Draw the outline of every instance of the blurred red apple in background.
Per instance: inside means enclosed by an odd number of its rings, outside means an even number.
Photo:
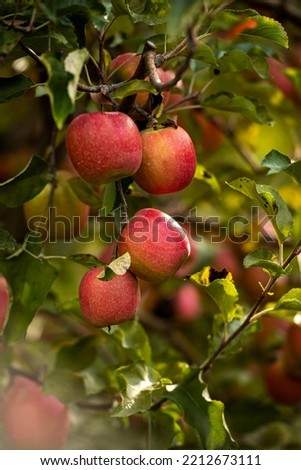
[[[284,342],[283,348],[284,352],[283,355],[283,359],[287,370],[291,375],[298,376],[301,380],[301,326],[295,323],[291,323],[289,327],[286,332],[286,336]]]
[[[293,405],[301,402],[301,378],[299,378],[289,375],[286,369],[284,364],[283,357],[279,356],[278,358],[271,363],[266,365],[263,370],[263,379],[266,386],[268,392],[271,397],[277,402],[289,405]]]
[[[10,298],[9,297],[9,292],[7,283],[6,279],[2,276],[0,276],[0,334],[5,324],[5,323],[9,307]]]
[[[200,317],[202,313],[201,299],[199,289],[195,285],[191,283],[187,283],[179,287],[173,299],[173,309],[176,319],[187,322],[193,321]]]
[[[66,406],[62,403],[53,395],[44,395],[39,384],[25,377],[16,376],[8,390],[5,399],[3,414],[4,428],[8,443],[11,449],[53,450],[60,449],[63,447],[68,435],[69,425],[68,410]]]

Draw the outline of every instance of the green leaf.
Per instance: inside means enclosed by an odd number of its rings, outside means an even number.
[[[290,166],[291,162],[289,158],[285,155],[278,151],[274,149],[269,152],[261,162],[262,166],[269,168],[268,175],[275,174],[285,170]]]
[[[156,370],[146,365],[141,361],[127,366],[122,366],[115,371],[116,376],[121,388],[121,403],[118,405],[113,414],[114,417],[124,417],[146,411],[150,408],[152,401],[152,396],[153,392],[164,388],[165,384],[160,375]]]
[[[290,159],[285,155],[277,150],[271,150],[265,157],[262,161],[261,164],[266,167],[269,168],[268,175],[272,175],[281,171],[284,171],[291,176],[299,183],[301,183],[301,161],[294,162],[292,163]]]
[[[227,184],[232,188],[242,193],[254,201],[258,203],[270,218],[279,239],[282,243],[291,234],[293,227],[293,218],[286,204],[275,189],[272,186],[257,184],[252,180],[245,177],[241,177]]]
[[[3,25],[0,25],[0,54],[2,57],[6,57],[16,46],[21,39],[22,39],[23,33],[12,30],[14,29],[9,29]],[[2,91],[1,88],[0,86],[0,90]]]
[[[82,399],[86,398],[86,392],[84,384],[84,380],[78,375],[68,370],[61,369],[57,369],[46,374],[43,384],[43,392],[46,394],[52,394],[56,396],[62,403],[68,404],[76,402]]]
[[[233,93],[223,92],[219,92],[206,98],[203,103],[204,107],[214,109],[220,111],[224,111],[238,113],[257,123],[262,124],[266,124],[271,123],[271,119],[268,114],[266,108],[255,99],[242,96],[234,95]]]
[[[147,25],[154,25],[166,22],[167,16],[169,12],[170,8],[169,1],[167,0],[112,0],[112,4],[116,15],[123,15],[126,13],[130,15],[132,19],[135,23],[140,22],[144,23]]]
[[[103,264],[96,256],[89,254],[72,254],[67,257],[68,260],[75,262],[90,269],[96,268],[102,266]]]
[[[158,91],[154,88],[150,82],[146,80],[137,80],[135,79],[125,83],[111,93],[110,96],[111,97],[115,99],[122,99],[128,96],[138,94],[136,93],[145,92],[151,93],[157,95]]]
[[[268,175],[278,173],[284,171],[295,179],[299,183],[301,183],[301,161],[293,162],[293,164],[287,156],[276,150],[270,151],[262,161],[262,165],[269,168]]]
[[[274,310],[288,310],[301,311],[301,288],[294,288],[290,290],[280,298],[274,307]]]
[[[118,206],[117,199],[119,202],[119,198],[117,197],[117,193],[116,184],[114,183],[110,183],[106,185],[101,211],[100,209],[101,216],[105,217],[111,214],[114,209]]]
[[[288,48],[289,44],[288,43],[288,37],[286,32],[283,26],[279,22],[272,18],[256,14],[251,17],[257,22],[257,27],[253,29],[248,30],[245,36],[249,37],[261,38],[269,41],[283,47]]]
[[[95,341],[95,337],[91,336],[88,336],[75,341],[70,344],[66,344],[62,346],[57,353],[56,364],[57,369],[64,369],[69,370],[75,372],[80,371],[90,366],[97,356],[97,351]]]
[[[78,49],[74,50],[68,54],[64,61],[64,67],[66,72],[71,74],[73,78],[68,82],[67,90],[72,103],[74,103],[76,98],[77,91],[77,87],[82,69],[84,65],[89,59],[89,54],[86,48],[81,48],[83,49]]]
[[[223,55],[221,59],[219,59],[218,64],[219,69],[221,73],[236,72],[246,70],[252,71],[257,73],[262,79],[269,78],[268,65],[266,60],[264,56],[260,56],[256,55],[253,61],[252,57],[245,52],[241,50],[237,49],[233,49]]]
[[[285,171],[291,176],[299,183],[301,183],[301,161],[297,161],[297,162],[292,163]]]
[[[196,50],[193,56],[193,59],[202,61],[203,62],[207,64],[213,65],[214,67],[218,67],[218,63],[214,53],[212,49],[206,44],[202,42],[201,41],[198,45]]]
[[[220,193],[220,187],[219,183],[214,174],[207,170],[203,165],[197,164],[196,172],[195,173],[194,178],[205,183],[210,186],[211,189],[215,192]]]
[[[73,191],[80,200],[86,204],[93,207],[97,207],[101,206],[104,197],[100,195],[94,190],[93,186],[88,183],[79,177],[73,177],[68,180],[68,183],[71,187]]]
[[[112,270],[116,275],[123,275],[129,270],[131,263],[131,257],[130,255],[127,251],[126,253],[113,260],[108,266],[108,268]]]
[[[201,448],[205,450],[222,450],[233,449],[235,445],[227,427],[224,417],[224,406],[222,402],[215,400],[211,400],[208,395],[205,384],[200,382],[197,377],[178,385],[174,390],[165,394],[166,398],[172,400],[180,407],[183,412],[185,421],[196,430],[201,442]]]
[[[5,182],[0,184],[0,203],[7,207],[13,208],[19,206],[33,198],[42,191],[42,190],[50,180],[50,176],[48,172],[48,165],[46,161],[37,156],[33,156],[24,170],[15,177]]]
[[[138,321],[134,321],[128,322],[122,324],[117,327],[112,328],[112,332],[109,336],[117,340],[121,347],[126,350],[128,355],[130,356],[132,360],[142,360],[146,363],[149,363],[151,360],[151,349],[148,336],[145,331],[141,325]]]
[[[15,252],[18,247],[18,243],[16,241],[8,231],[4,229],[0,226],[0,259],[2,259],[10,255]]]
[[[243,264],[245,268],[257,267],[261,267],[269,273],[271,277],[276,278],[282,275],[286,274],[286,271],[277,263],[273,261],[276,257],[274,253],[266,248],[262,247],[249,254],[245,256]]]
[[[5,261],[0,261],[0,270],[4,275],[9,283],[12,294],[13,300],[8,320],[4,332],[5,342],[12,344],[24,338],[28,327],[34,317],[36,312],[43,302],[56,277],[56,270],[46,261],[37,259],[23,251],[19,256]]]
[[[22,74],[20,74],[10,77],[0,77],[0,103],[5,103],[13,98],[21,95],[28,91],[35,83],[28,77]]]
[[[206,267],[201,271],[190,276],[192,280],[202,287],[214,301],[223,315],[226,323],[231,322],[236,315],[238,310],[238,293],[235,286],[234,282],[229,278],[219,279],[215,279],[211,281],[207,278],[206,273],[208,271],[208,267]]]
[[[159,410],[149,412],[149,417],[150,421],[151,431],[149,438],[149,450],[165,450],[170,448],[172,444],[174,438],[175,432],[175,421],[173,417],[169,414],[160,410]]]
[[[73,75],[67,72],[64,67],[64,62],[59,60],[52,52],[47,52],[41,55],[41,59],[47,71],[48,75],[47,89],[50,100],[52,115],[56,124],[58,129],[62,129],[66,118],[74,111],[74,103],[68,94],[69,82],[73,82]]]

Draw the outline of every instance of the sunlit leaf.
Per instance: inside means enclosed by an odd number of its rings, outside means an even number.
[[[205,267],[201,272],[193,274],[190,279],[198,284],[203,287],[208,294],[214,301],[223,315],[226,322],[229,322],[236,316],[238,307],[237,303],[238,301],[238,293],[234,283],[229,277],[228,273],[225,273],[224,279],[216,279],[212,280],[206,276],[209,267]]]
[[[202,165],[198,164],[196,170],[194,177],[196,179],[205,183],[210,186],[211,189],[215,192],[219,193],[220,191],[220,187],[219,183],[214,174],[209,171]]]
[[[115,274],[119,275],[123,275],[127,272],[130,267],[131,262],[131,258],[130,254],[127,252],[112,261],[108,266],[108,268],[112,270]]]
[[[47,52],[41,55],[41,59],[46,68],[48,75],[47,89],[49,95],[52,113],[53,117],[58,129],[62,129],[63,126],[66,119],[74,110],[74,103],[70,97],[68,91],[69,85],[73,80],[73,75],[65,70],[64,62],[58,59],[54,53]]]
[[[157,390],[165,388],[166,383],[161,378],[160,374],[154,369],[146,365],[141,361],[140,361],[128,366],[123,366],[116,370],[116,375],[121,387],[121,402],[114,411],[113,416],[118,417],[130,416],[140,412],[146,411],[150,408],[152,400],[152,393]]]
[[[266,248],[262,247],[249,254],[245,256],[244,261],[244,267],[247,268],[256,267],[260,267],[268,271],[272,278],[276,278],[282,275],[286,274],[286,271],[277,263],[273,261],[276,257],[274,253]]]
[[[89,54],[86,48],[81,48],[83,49],[78,49],[74,50],[68,54],[64,61],[64,67],[66,72],[72,74],[73,78],[68,82],[68,86],[67,88],[70,99],[74,104],[76,97],[77,87],[82,69],[84,65],[89,59]]]
[[[290,290],[280,298],[274,307],[274,310],[290,310],[301,311],[301,288],[294,288]]]
[[[272,187],[267,185],[257,184],[252,180],[245,177],[241,177],[227,184],[232,188],[242,193],[254,201],[257,202],[270,218],[271,221],[279,239],[282,243],[291,233],[293,228],[293,218],[286,204],[276,190]]]

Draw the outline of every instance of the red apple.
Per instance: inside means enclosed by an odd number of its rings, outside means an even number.
[[[157,283],[163,282],[174,275],[190,254],[190,246],[188,238],[186,234],[179,224],[170,216],[159,210],[150,208],[146,208],[139,211],[132,217],[127,225],[123,230],[118,243],[118,252],[121,255],[127,252],[131,255],[131,264],[130,269],[135,275],[144,280]]]
[[[81,177],[88,182],[94,184],[100,184],[112,182],[134,174],[138,169],[141,163],[142,155],[142,147],[141,138],[137,127],[133,120],[124,113],[116,112],[96,112],[78,115],[71,123],[67,130],[66,139],[66,144],[68,152],[73,164]]]
[[[199,290],[194,284],[188,283],[183,285],[182,285],[176,293],[173,299],[173,309],[176,319],[183,321],[193,321],[199,318],[202,312],[200,295]]]
[[[36,231],[43,239],[51,241],[62,240],[69,241],[76,236],[83,230],[87,223],[90,209],[89,206],[79,200],[69,184],[68,181],[73,175],[63,170],[57,171],[57,184],[55,188],[51,207],[48,207],[51,188],[51,183],[47,184],[43,190],[36,197],[24,204],[24,213],[28,226],[31,231]]]
[[[283,63],[272,57],[268,57],[267,60],[269,67],[269,72],[272,78],[272,81],[281,92],[295,103],[299,105],[301,104],[301,97],[293,83],[285,73],[285,69],[287,68],[287,65]]]
[[[7,283],[6,279],[2,276],[0,276],[0,333],[2,330],[5,322],[9,307],[9,301],[10,303],[9,296],[9,292]]]
[[[221,146],[223,142],[224,137],[221,131],[215,123],[199,111],[194,111],[192,114],[193,118],[197,124],[201,132],[201,136],[200,140],[202,148],[204,153],[212,153],[217,151]]]
[[[8,390],[5,400],[3,415],[4,428],[8,443],[11,449],[44,450],[57,450],[62,448],[68,435],[69,422],[68,415],[68,411],[65,405],[52,395],[44,395],[39,384],[24,377],[16,376]]]
[[[154,194],[165,194],[180,191],[189,185],[194,176],[196,168],[196,153],[191,139],[187,132],[182,128],[166,127],[158,130],[150,129],[141,132],[142,146],[142,163],[134,177],[135,182],[145,191]]]
[[[192,274],[196,272],[200,266],[201,259],[201,255],[200,248],[201,244],[196,241],[192,236],[189,224],[181,225],[187,236],[189,240],[191,251],[190,249],[190,254],[186,260],[179,269],[176,273],[176,277],[184,277]]]
[[[82,279],[79,288],[79,299],[81,310],[84,316],[89,323],[97,327],[105,327],[125,322],[134,318],[140,303],[140,290],[138,280],[132,273],[128,271],[123,275],[116,275],[110,280],[100,280],[97,276],[103,272],[104,268],[100,267],[88,271]]]
[[[141,55],[137,55],[130,52],[126,52],[115,57],[112,61],[110,65],[110,71],[109,78],[112,78],[114,83],[123,81],[128,80],[132,77],[136,70],[141,59]],[[162,83],[166,82],[172,79],[175,75],[173,71],[166,71],[159,67],[157,70],[159,78]],[[146,103],[149,94],[146,92],[138,93],[136,100],[137,104],[142,107]],[[163,91],[163,102],[166,103],[169,97],[169,91]],[[147,76],[145,80],[150,80]]]
[[[300,326],[292,322],[286,332],[286,336],[284,342],[283,348],[284,352],[284,363],[286,368],[290,374],[300,378],[301,380],[301,326]]]
[[[274,400],[280,403],[291,405],[301,403],[301,379],[292,376],[287,373],[282,357],[280,355],[276,360],[269,364],[265,366],[263,373],[263,378],[269,394]]]

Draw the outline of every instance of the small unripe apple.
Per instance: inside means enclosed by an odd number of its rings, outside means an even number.
[[[71,160],[79,175],[88,182],[94,184],[104,184],[118,180],[128,176],[132,176],[138,169],[141,163],[142,155],[142,147],[141,138],[137,127],[133,120],[125,114],[120,112],[93,112],[79,115],[72,121],[67,130],[66,139],[66,146]]]
[[[24,377],[16,376],[13,381],[7,392],[4,405],[3,418],[5,432],[9,446],[13,449],[32,450],[57,450],[62,448],[68,436],[69,423],[67,407],[62,403],[53,395],[44,395],[39,384]]]
[[[132,273],[128,271],[123,275],[116,275],[110,280],[103,280],[96,277],[103,272],[105,268],[99,267],[88,271],[82,279],[79,288],[79,299],[81,310],[84,316],[89,323],[96,327],[107,327],[125,322],[134,318],[140,303],[140,290],[138,280]]]
[[[2,276],[0,276],[0,332],[2,331],[6,318],[8,312],[9,304],[9,292],[7,283],[6,279]]]
[[[130,269],[135,275],[144,280],[157,283],[163,282],[174,275],[190,254],[190,246],[188,238],[181,226],[170,216],[160,210],[151,208],[145,208],[137,212],[130,220],[122,232],[118,244],[118,252],[121,255],[127,252],[131,255],[131,264]]]
[[[43,190],[34,198],[24,204],[24,213],[29,229],[38,233],[40,237],[50,241],[63,240],[68,241],[77,236],[83,230],[87,223],[90,209],[89,206],[80,201],[67,181],[74,175],[64,170],[59,170],[56,175],[57,179],[57,183],[54,190],[51,207],[49,207],[49,200],[51,189],[51,183],[47,184]]]
[[[267,365],[264,369],[264,373],[263,378],[267,388],[268,393],[274,400],[284,404],[291,405],[298,403],[301,403],[301,378],[297,378],[290,375],[287,373],[284,362],[282,357],[280,355],[273,363]]]
[[[194,284],[188,283],[181,286],[176,293],[173,299],[173,308],[176,319],[187,322],[196,320],[200,317],[202,312],[200,295],[199,290]]]
[[[135,182],[145,191],[154,194],[165,194],[180,191],[189,185],[194,176],[196,168],[196,152],[192,141],[188,133],[181,127],[167,127],[156,130],[150,129],[141,132],[142,146],[142,163],[134,177]]]

